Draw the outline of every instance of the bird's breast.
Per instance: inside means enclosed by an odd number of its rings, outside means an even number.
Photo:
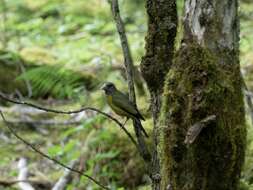
[[[128,116],[128,113],[127,113],[119,107],[113,103],[113,97],[111,95],[107,95],[107,102],[113,111],[117,114],[123,116]]]

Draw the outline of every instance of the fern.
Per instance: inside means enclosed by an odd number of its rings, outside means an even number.
[[[21,80],[25,79],[29,80],[32,86],[33,92],[33,96],[35,97],[40,96],[48,96],[48,95],[59,98],[69,98],[74,96],[80,88],[82,86],[81,82],[83,78],[83,76],[74,71],[71,70],[64,67],[64,65],[58,65],[50,66],[46,65],[48,66],[43,66],[36,68],[30,70],[25,73],[20,75],[17,79],[17,80]]]

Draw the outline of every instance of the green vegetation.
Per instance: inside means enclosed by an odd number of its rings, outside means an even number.
[[[86,0],[82,1],[62,0],[45,0],[41,1],[27,0],[0,0],[0,91],[32,102],[43,106],[61,110],[73,110],[85,106],[92,106],[110,113],[110,109],[106,105],[102,93],[99,89],[104,81],[112,81],[123,91],[127,90],[124,73],[122,69],[123,58],[120,43],[110,11],[110,8],[106,0]],[[27,125],[23,124],[15,125],[15,129],[18,133],[45,152],[67,164],[76,159],[81,159],[81,163],[78,167],[104,184],[108,184],[114,189],[150,189],[143,163],[134,146],[121,129],[112,122],[99,115],[88,112],[80,116],[82,119],[80,123],[75,125]],[[15,179],[18,174],[17,161],[21,157],[29,157],[29,170],[36,176],[42,175],[52,182],[56,182],[63,174],[64,170],[32,151],[10,134],[1,121],[0,128],[0,150],[1,154],[0,165],[0,179]],[[144,52],[144,46],[147,22],[144,4],[142,0],[121,0],[120,4],[135,65],[139,65]],[[247,82],[251,85],[253,69],[247,69],[252,67],[253,59],[253,4],[249,1],[241,1],[241,62],[246,71]],[[62,121],[68,121],[76,117],[30,111],[0,100],[1,106],[8,120],[21,119],[27,116],[34,121],[51,120]],[[248,145],[245,166],[241,182],[242,190],[253,190],[253,133],[252,126],[249,126]],[[142,91],[138,97],[138,104],[141,111],[147,120],[142,125],[151,133],[152,122],[149,111],[148,95]],[[67,189],[100,189],[85,178],[74,174],[74,179]],[[133,134],[132,124],[128,121],[126,128]],[[224,86],[229,89],[229,83],[216,78]],[[180,15],[183,7],[182,0],[178,4]],[[173,112],[177,112],[177,102],[173,102]],[[17,189],[13,186],[4,188],[9,190]],[[214,93],[211,88],[207,94]],[[216,72],[214,67],[209,72]],[[171,70],[170,75],[177,75]],[[137,84],[141,90],[143,85]]]

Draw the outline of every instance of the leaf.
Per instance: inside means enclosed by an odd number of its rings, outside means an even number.
[[[63,154],[63,148],[62,147],[58,145],[54,145],[54,146],[48,148],[48,154],[53,157],[58,156]]]

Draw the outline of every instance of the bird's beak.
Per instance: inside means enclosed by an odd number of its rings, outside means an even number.
[[[105,90],[106,86],[104,83],[100,88],[101,90]]]

